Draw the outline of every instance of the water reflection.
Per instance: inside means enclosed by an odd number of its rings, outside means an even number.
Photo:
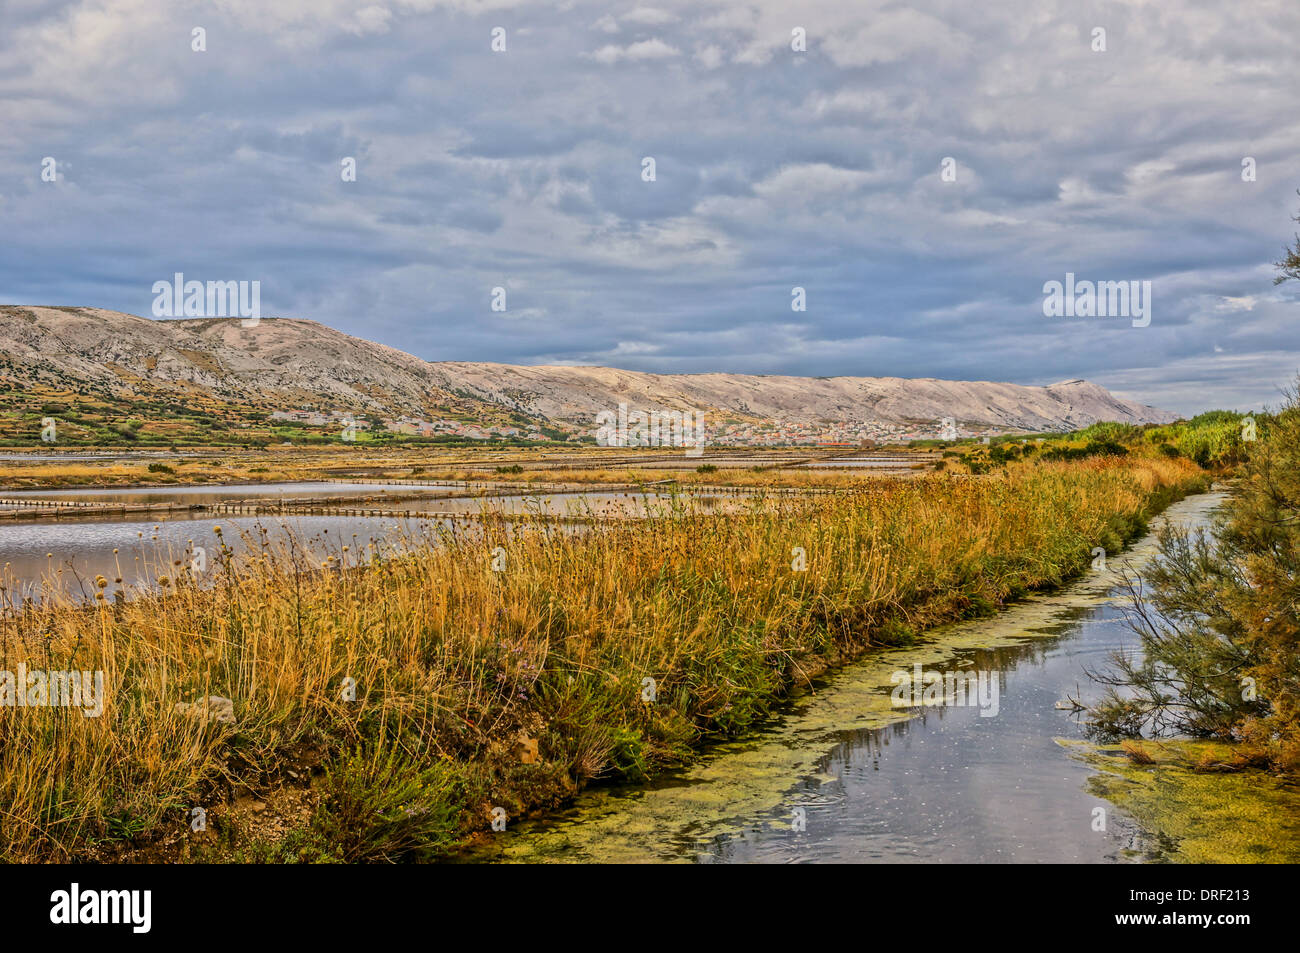
[[[714,834],[696,848],[697,859],[709,862],[875,861],[902,862],[1112,862],[1122,860],[1134,832],[1120,823],[1105,832],[1092,831],[1093,809],[1100,802],[1084,791],[1090,768],[1070,758],[1054,738],[1083,736],[1078,717],[1053,707],[1082,680],[1076,662],[1079,647],[1102,653],[1126,643],[1127,631],[1115,607],[1073,613],[1076,623],[1062,625],[1057,640],[961,653],[948,669],[990,672],[997,680],[999,703],[995,717],[981,717],[978,707],[915,707],[916,718],[884,727],[841,731],[810,772],[793,787],[782,806],[750,820],[740,829]],[[793,809],[802,807],[806,830],[797,833]]]
[[[55,590],[76,595],[90,588],[88,581],[101,574],[108,582],[106,597],[141,586],[152,585],[160,576],[174,576],[202,553],[204,568],[214,565],[223,543],[236,555],[292,537],[301,542],[310,567],[316,568],[331,554],[350,564],[375,552],[391,551],[410,544],[437,545],[442,535],[455,529],[449,521],[325,516],[255,517],[207,517],[203,519],[177,518],[142,522],[132,518],[64,520],[42,523],[0,524],[0,579],[7,601],[37,600]],[[340,556],[343,545],[348,547],[348,554]]]
[[[1091,575],[1055,594],[1031,598],[994,618],[936,629],[929,644],[879,653],[834,674],[753,737],[715,747],[701,762],[651,787],[613,787],[585,792],[571,808],[493,836],[463,859],[470,862],[673,861],[716,863],[741,862],[1111,863],[1159,859],[1163,845],[1087,788],[1095,770],[1057,741],[1084,738],[1080,718],[1056,703],[1071,696],[1088,703],[1100,694],[1083,673],[1117,649],[1131,649],[1136,641],[1111,593],[1118,579],[1111,571]],[[997,715],[983,718],[977,705],[898,708],[891,704],[895,673],[918,666],[928,673],[985,672],[997,688]],[[1204,524],[1221,497],[1208,495],[1177,503],[1167,515],[1183,523]],[[1146,537],[1123,560],[1139,566],[1156,551],[1154,537]],[[1104,811],[1104,829],[1097,829],[1098,808]]]
[[[414,486],[396,486],[382,483],[309,481],[268,484],[187,485],[183,486],[74,488],[31,490],[0,490],[0,498],[23,500],[69,500],[81,502],[93,502],[141,504],[174,503],[182,504],[211,503],[216,501],[298,499],[332,497],[344,498],[360,496],[409,495],[413,494],[432,495],[464,491],[464,485],[451,483],[438,483]]]
[[[14,492],[14,497],[143,503],[201,503],[252,499],[316,499],[325,493],[340,499],[318,508],[253,515],[181,510],[94,516],[62,515],[55,519],[0,521],[0,585],[8,601],[34,600],[55,589],[77,594],[98,574],[110,581],[105,597],[173,575],[201,550],[208,561],[221,549],[215,527],[223,527],[223,539],[237,554],[268,539],[272,544],[294,537],[317,566],[329,554],[338,558],[342,545],[349,546],[350,560],[416,545],[439,545],[448,532],[472,532],[467,523],[487,513],[516,517],[643,518],[696,508],[694,512],[725,512],[763,504],[762,497],[608,491],[492,496],[442,496],[451,491],[466,492],[463,484],[388,487],[381,484],[302,483],[225,487],[133,488]],[[402,494],[401,500],[372,502],[372,495],[387,490]],[[367,495],[364,505],[345,497]]]

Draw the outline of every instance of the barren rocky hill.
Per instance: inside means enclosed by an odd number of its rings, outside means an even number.
[[[601,367],[525,366],[473,362],[429,362],[381,344],[353,337],[308,320],[275,318],[247,327],[238,319],[152,320],[101,309],[5,306],[0,307],[0,377],[13,385],[76,390],[110,396],[209,394],[223,401],[270,409],[309,406],[395,416],[428,414],[453,408],[464,414],[510,411],[553,421],[590,425],[596,413],[626,403],[633,409],[694,409],[720,415],[796,423],[869,421],[907,423],[952,417],[967,424],[1033,431],[1071,429],[1104,420],[1138,423],[1171,421],[1175,415],[1118,398],[1094,384],[1079,379],[1040,387],[1004,383],[861,377],[815,378],[734,374],[654,374]]]

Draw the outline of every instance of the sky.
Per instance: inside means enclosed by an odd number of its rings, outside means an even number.
[[[1275,406],[1300,367],[1300,286],[1271,281],[1300,215],[1300,4],[1296,0],[1081,2],[1074,0],[896,3],[862,0],[614,3],[441,0],[0,0],[0,303],[99,307],[150,316],[157,280],[260,281],[262,315],[306,318],[434,360],[599,364],[648,371],[928,377],[1041,384],[1081,377],[1176,413]],[[1044,284],[1076,280],[1152,282],[1150,319],[1045,316]]]

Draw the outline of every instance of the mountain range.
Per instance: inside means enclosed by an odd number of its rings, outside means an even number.
[[[556,365],[523,366],[480,362],[430,362],[387,346],[354,337],[309,320],[265,317],[251,326],[237,318],[154,320],[102,309],[78,307],[0,306],[0,391],[8,402],[25,395],[71,395],[129,406],[201,403],[263,412],[300,409],[335,410],[384,418],[450,416],[463,421],[531,421],[569,428],[592,428],[596,414],[624,403],[634,410],[700,410],[717,419],[811,425],[862,421],[886,424],[932,423],[949,416],[964,425],[1015,431],[1061,431],[1103,421],[1162,423],[1176,419],[1173,414],[1117,397],[1096,384],[1076,379],[1044,386],[885,377],[807,377],[726,373],[658,374],[603,367]]]

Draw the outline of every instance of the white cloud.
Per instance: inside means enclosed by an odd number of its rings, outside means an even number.
[[[642,61],[666,59],[681,55],[679,50],[658,39],[654,38],[633,43],[626,46],[608,45],[602,47],[592,54],[592,59],[604,64],[613,64],[623,61]]]
[[[370,5],[356,12],[351,23],[345,25],[345,29],[358,35],[377,34],[387,33],[390,27],[392,13],[388,8],[377,5]]]
[[[648,7],[638,7],[623,16],[624,21],[648,26],[661,25],[673,22],[678,19],[676,15],[670,12],[660,9]]]
[[[762,197],[786,196],[792,197],[851,192],[873,179],[873,173],[835,167],[825,163],[813,163],[784,166],[774,175],[756,184],[753,190]]]
[[[695,61],[707,70],[714,70],[724,62],[725,56],[721,48],[711,44],[698,49],[694,56]]]

